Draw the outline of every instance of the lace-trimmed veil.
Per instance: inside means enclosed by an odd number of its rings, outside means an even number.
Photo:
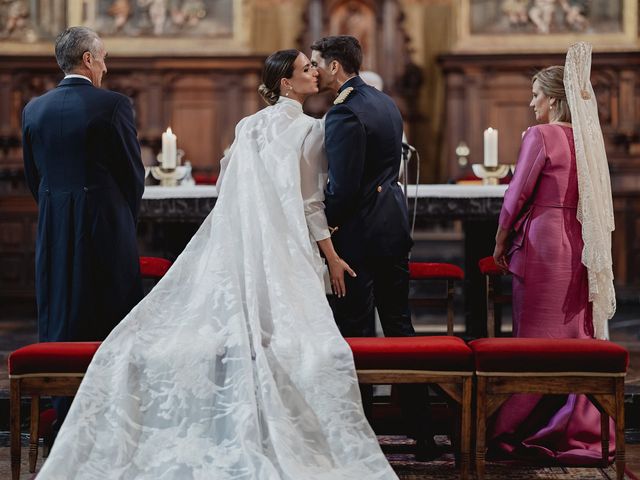
[[[582,254],[582,262],[588,270],[589,299],[593,305],[593,318],[595,337],[601,339],[608,339],[608,320],[615,314],[616,302],[613,281],[611,243],[611,233],[614,229],[614,218],[609,171],[606,153],[598,115],[596,98],[590,80],[591,58],[592,46],[584,42],[578,42],[570,47],[567,53],[564,74],[564,85],[567,99],[572,118],[577,166],[579,194],[577,217],[581,223],[584,246]]]

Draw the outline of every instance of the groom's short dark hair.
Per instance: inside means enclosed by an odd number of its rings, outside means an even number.
[[[324,60],[328,62],[335,60],[339,62],[344,70],[348,74],[358,74],[362,63],[363,55],[361,46],[358,40],[354,36],[341,35],[339,36],[331,36],[322,38],[311,45],[311,50],[318,51]]]

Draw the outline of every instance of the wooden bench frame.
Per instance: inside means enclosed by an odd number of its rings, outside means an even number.
[[[460,431],[458,431],[460,448],[460,479],[468,480],[470,472],[472,423],[473,371],[463,372],[433,371],[395,369],[357,369],[358,383],[375,385],[398,384],[437,384],[460,409]]]
[[[498,275],[485,274],[486,278],[486,294],[487,316],[487,337],[492,338],[496,336],[496,324],[496,313],[495,315],[496,305],[503,305],[512,303],[512,296],[507,294],[496,294],[496,283],[499,282],[502,276]]]
[[[428,278],[410,279],[410,282],[437,281],[446,281],[446,297],[409,297],[409,303],[411,307],[435,307],[446,308],[447,312],[447,336],[453,336],[454,332],[454,301],[455,281],[460,281],[456,279],[442,278],[433,277],[435,278]]]
[[[601,413],[601,437],[603,457],[603,463],[608,464],[609,446],[609,418],[613,418],[615,423],[616,447],[615,459],[617,480],[623,480],[625,469],[624,408],[624,381],[625,373],[555,372],[548,373],[534,372],[480,372],[476,371],[477,380],[476,393],[477,404],[476,411],[476,446],[475,459],[477,480],[483,480],[485,471],[486,429],[487,421],[512,394],[524,393],[533,394],[585,394]]]
[[[21,465],[21,397],[31,397],[30,412],[29,465],[29,473],[35,473],[38,453],[38,437],[40,410],[40,396],[75,396],[84,375],[84,373],[44,373],[17,375],[10,375],[10,423],[11,427],[10,448],[12,480],[19,480]]]

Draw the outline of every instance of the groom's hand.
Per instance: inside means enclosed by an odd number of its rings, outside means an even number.
[[[356,277],[356,274],[346,262],[337,256],[328,261],[328,265],[333,293],[340,298],[346,296],[346,288],[344,278],[345,271],[352,277]]]

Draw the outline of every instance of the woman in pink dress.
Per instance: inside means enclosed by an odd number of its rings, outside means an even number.
[[[592,89],[588,79],[590,52],[590,45],[578,44],[570,49],[566,66],[551,66],[533,76],[531,106],[540,125],[529,128],[524,135],[515,173],[506,193],[499,221],[494,258],[499,265],[513,274],[513,334],[517,337],[552,338],[607,338],[606,322],[616,309],[612,283],[610,235],[613,227],[610,185],[601,133],[598,125],[599,141],[592,128],[596,121],[583,121],[596,107]],[[516,456],[568,464],[594,464],[601,460],[600,429],[600,414],[584,395],[545,397],[537,395],[516,395],[506,402],[496,416],[491,443],[492,449]],[[598,248],[601,256],[606,256],[608,234],[608,270],[591,261],[592,249]],[[613,422],[610,429],[612,458],[614,442]],[[591,207],[602,212],[592,214],[584,212]],[[578,125],[573,105],[580,116]]]

